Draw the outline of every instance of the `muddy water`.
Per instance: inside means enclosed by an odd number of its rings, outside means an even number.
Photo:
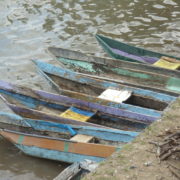
[[[94,33],[99,33],[142,47],[161,52],[164,52],[179,56],[180,40],[180,0],[164,0],[160,1],[148,0],[113,0],[109,1],[99,0],[68,0],[64,1],[58,0],[23,0],[5,1],[0,1],[0,79],[24,85],[35,88],[51,91],[50,87],[37,72],[30,59],[40,59],[50,61],[51,57],[45,49],[49,46],[57,46],[79,50],[83,52],[100,56],[105,55],[97,43],[94,37]],[[30,157],[26,156],[21,153],[13,146],[4,140],[0,140],[0,179],[6,180],[7,179],[28,179],[38,180],[51,179],[59,173],[65,166],[64,164]]]

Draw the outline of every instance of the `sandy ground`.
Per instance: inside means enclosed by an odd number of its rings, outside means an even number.
[[[162,137],[161,135],[165,133],[166,131],[171,130],[175,128],[180,127],[180,97],[177,101],[170,105],[170,106],[163,115],[162,119],[152,124],[131,143],[126,145],[121,151],[113,154],[112,157],[101,163],[98,169],[84,177],[84,180],[116,180],[174,180],[179,179],[173,175],[169,169],[167,161],[160,161],[157,155],[157,149],[154,145],[148,142],[156,142],[161,141]]]

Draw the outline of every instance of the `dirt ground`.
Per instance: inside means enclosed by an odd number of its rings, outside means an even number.
[[[178,128],[178,133],[180,130],[180,97],[178,100],[169,106],[166,110],[161,120],[159,120],[152,124],[131,143],[125,145],[121,151],[115,153],[109,158],[105,161],[101,163],[99,167],[93,172],[84,177],[84,180],[175,180],[180,179],[170,171],[170,165],[169,167],[170,160],[168,159],[161,161],[157,154],[157,148],[154,144],[149,142],[161,142],[163,139],[165,134],[169,131],[173,131]],[[176,160],[176,166],[175,170],[178,170],[179,175],[180,164],[180,160]]]

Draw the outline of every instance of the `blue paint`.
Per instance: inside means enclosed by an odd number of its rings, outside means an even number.
[[[56,128],[67,129],[73,137],[75,135],[77,134],[75,130],[74,131],[70,125],[56,123],[53,123],[44,121],[40,121],[41,126],[58,127]],[[28,124],[32,124],[30,123],[28,122]],[[24,120],[27,121],[29,120]],[[33,121],[35,121],[34,119]]]
[[[59,67],[43,62],[36,60],[35,63],[41,70],[46,72],[47,73],[54,74],[58,76],[66,78],[71,80],[81,82],[79,83],[89,84],[93,86],[99,86],[105,89],[110,88],[108,87],[123,88],[129,90],[138,95],[150,97],[156,100],[162,101],[165,102],[170,102],[175,100],[177,98],[175,97],[161,93],[154,92],[152,91],[135,88],[132,87],[122,86],[119,84],[107,81],[98,80],[83,76],[75,72]]]
[[[124,142],[128,142],[132,141],[135,137],[139,135],[139,133],[138,132],[128,131],[119,130],[111,129],[107,129],[92,127],[79,126],[71,125],[71,127],[75,130],[77,134],[81,134],[93,136],[98,138],[111,141]],[[68,131],[67,129],[58,127],[58,125],[59,123],[50,122],[46,121],[44,124],[42,120],[38,120],[26,119],[26,120],[31,126],[32,127],[37,130],[42,130],[55,132],[68,133]]]
[[[139,135],[139,133],[138,132],[126,131],[114,129],[108,129],[93,127],[78,126],[72,125],[71,126],[58,123],[51,122],[47,121],[24,118],[23,118],[17,115],[9,113],[0,112],[0,118],[6,117],[7,118],[13,123],[11,124],[19,124],[20,121],[22,125],[25,126],[31,127],[36,130],[57,132],[62,133],[72,133],[72,135],[79,134],[89,135],[92,136],[102,139],[111,141],[122,142],[128,142],[132,141],[135,137]],[[71,128],[71,132],[70,130]]]
[[[69,107],[67,107],[63,105],[51,103],[45,101],[40,99],[36,99],[29,96],[24,95],[15,93],[13,92],[9,92],[5,90],[1,89],[0,88],[0,93],[2,93],[10,96],[18,101],[27,107],[32,109],[36,109],[36,107],[40,106],[38,105],[43,105],[48,107],[51,108],[58,109],[64,111],[68,108]]]
[[[136,121],[148,123],[150,123],[158,119],[157,118],[157,117],[140,114],[125,110],[121,109],[114,108],[107,106],[105,106],[95,103],[84,101],[73,98],[72,98],[65,96],[48,93],[44,91],[40,91],[36,90],[36,91],[31,90],[39,99],[33,98],[27,95],[27,96],[19,94],[14,93],[10,93],[6,91],[0,91],[6,93],[9,95],[12,95],[12,97],[16,98],[21,101],[23,100],[27,102],[26,104],[28,104],[29,101],[31,106],[31,104],[33,104],[37,105],[35,106],[42,105],[52,108],[63,110],[65,111],[69,106],[76,105],[79,107],[86,107],[91,109],[89,110],[97,110],[101,113],[100,116],[103,114],[108,114],[111,116],[109,117],[110,119],[113,114],[113,116],[117,116],[119,118],[123,118],[133,119]],[[59,104],[55,104],[52,102],[55,102]]]
[[[108,106],[120,109],[122,109],[130,111],[141,114],[152,116],[160,118],[162,114],[162,112],[152,109],[146,108],[141,107],[128,104],[120,103],[120,104],[112,102],[108,102],[107,105]],[[53,87],[59,91],[59,86],[48,76],[40,69],[38,69],[41,74],[51,83]],[[101,100],[99,97],[98,102],[101,103],[102,99]],[[92,95],[91,97],[87,97],[89,98],[93,98]],[[89,99],[88,99],[89,101],[91,100]]]
[[[105,160],[105,158],[84,155],[72,153],[59,151],[46,149],[41,148],[33,146],[27,146],[23,145],[15,144],[15,146],[26,154],[32,156],[48,159],[53,160],[65,162],[69,163],[80,162],[86,159],[87,159],[98,162]]]
[[[110,102],[106,105],[108,106],[120,109],[122,109],[134,112],[141,114],[152,116],[160,118],[162,114],[162,112],[155,110],[146,108],[140,107],[133,105],[122,103],[120,104],[112,102]]]
[[[9,117],[8,118],[13,120],[16,121],[22,121],[23,119],[21,116],[14,114],[0,111],[0,116],[1,118],[5,117]]]
[[[24,105],[30,108],[34,108],[33,109],[37,107],[38,101],[35,101],[35,99],[33,99],[30,97],[19,94],[14,93],[6,91],[7,90],[0,89],[0,93],[4,93],[3,94],[11,96],[17,100]]]
[[[94,115],[96,113],[93,112],[82,110],[78,108],[71,106],[69,109],[74,112],[82,115],[90,117]]]
[[[6,83],[2,81],[0,81],[3,85],[4,86],[7,88],[8,88],[8,90],[6,90],[0,89],[0,93],[2,93],[11,96],[22,103],[23,104],[28,107],[31,108],[35,109],[38,105],[44,105],[51,108],[59,109],[63,111],[67,110],[66,109],[66,107],[61,105],[51,104],[53,103],[48,103],[39,99],[38,100],[29,96],[27,96],[19,94],[13,92],[9,92],[9,91],[14,88],[12,87],[9,89],[9,83]],[[147,115],[157,117],[161,117],[161,112],[152,109],[144,108],[127,104],[122,103],[120,104],[112,102],[110,102],[106,105],[108,106],[120,109],[128,110],[139,114]],[[47,75],[41,71],[45,76]],[[55,86],[57,86],[56,84]]]

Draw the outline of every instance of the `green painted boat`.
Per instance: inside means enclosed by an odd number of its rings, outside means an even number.
[[[180,60],[180,57],[176,57],[171,55],[164,54],[148,50],[123,43],[119,41],[100,35],[96,34],[98,35],[95,36],[99,43],[108,54],[112,57],[116,59],[118,59],[126,61],[141,63],[153,64],[157,62],[160,58],[165,57],[173,58],[177,60]]]
[[[132,69],[123,65],[127,63],[122,63],[118,60],[102,58],[90,56],[84,54],[80,52],[65,49],[61,48],[49,47],[48,49],[62,65],[69,69],[73,70],[77,72],[89,74],[94,77],[100,79],[107,80],[120,83],[126,85],[146,89],[152,90],[158,92],[165,93],[170,95],[179,96],[180,90],[180,71],[175,75],[178,77],[173,77],[165,75],[165,73],[161,74],[154,72],[145,71],[144,69],[138,68],[140,64],[136,64],[137,68]],[[159,67],[156,71],[159,72]]]

